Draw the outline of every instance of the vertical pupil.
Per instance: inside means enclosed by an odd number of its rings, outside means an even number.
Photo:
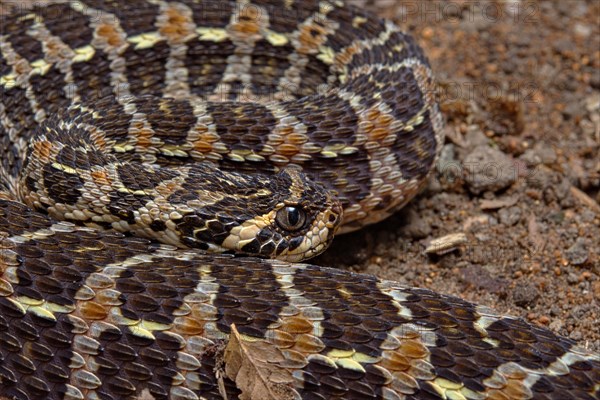
[[[287,208],[288,216],[288,221],[291,226],[295,226],[299,221],[299,212],[297,208],[293,207],[289,207]]]

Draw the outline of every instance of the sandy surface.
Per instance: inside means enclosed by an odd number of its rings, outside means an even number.
[[[428,53],[439,82],[439,99],[448,122],[446,144],[435,175],[426,190],[398,214],[361,232],[339,237],[328,253],[315,260],[316,264],[332,264],[460,297],[492,307],[501,312],[518,316],[578,341],[585,347],[600,351],[600,112],[600,2],[594,1],[412,1],[374,0],[365,3],[367,8],[395,21],[415,36]],[[455,233],[466,234],[466,242],[446,255],[428,255],[424,252],[431,240]]]
[[[439,81],[438,95],[448,122],[446,144],[436,172],[426,190],[403,210],[386,221],[359,232],[338,238],[331,249],[313,263],[346,268],[457,296],[492,307],[500,312],[516,315],[578,341],[586,347],[600,352],[600,109],[600,2],[595,0],[547,1],[512,0],[498,1],[472,0],[427,1],[411,0],[356,0],[360,4],[384,17],[394,20],[417,38],[429,56]],[[424,250],[433,240],[450,234],[464,234],[467,240],[455,250],[442,255],[427,255]]]

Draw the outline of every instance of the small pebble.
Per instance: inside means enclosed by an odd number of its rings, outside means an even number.
[[[556,195],[557,199],[562,200],[570,193],[570,189],[572,185],[569,180],[568,178],[563,178],[559,184],[554,186],[554,191]]]
[[[588,240],[580,237],[576,241],[570,248],[566,250],[565,255],[571,264],[575,265],[579,265],[583,264],[587,261],[589,254],[589,250],[590,244]]]
[[[583,336],[581,332],[579,331],[573,331],[569,336],[572,340],[579,341],[581,341],[583,338]]]
[[[550,329],[555,332],[559,332],[563,329],[564,325],[564,322],[559,319],[556,319],[550,323],[549,328]]]
[[[533,306],[540,295],[538,289],[532,284],[528,282],[523,283],[518,283],[513,292],[513,300],[515,304],[520,307],[525,308]]]
[[[548,316],[542,315],[538,320],[539,323],[544,325],[548,325],[550,321],[550,318]]]
[[[499,275],[496,271],[495,265],[491,264],[481,266],[479,265],[468,265],[460,270],[459,273],[463,281],[470,286],[487,291],[485,292],[496,294],[500,298],[504,298],[506,297],[510,281],[506,279],[498,278]]]
[[[529,166],[536,166],[542,163],[542,159],[538,153],[532,149],[527,149],[519,158],[519,159],[525,162]]]
[[[565,118],[566,119],[581,120],[585,113],[585,111],[581,104],[578,102],[572,102],[567,105],[567,107],[563,110],[563,114]]]
[[[567,278],[567,282],[570,284],[575,284],[579,281],[578,276],[574,273],[572,272],[568,274]]]
[[[517,175],[515,162],[513,158],[498,150],[487,146],[478,146],[468,155],[464,158],[464,169],[465,179],[469,189],[472,193],[477,194],[487,191],[496,192],[512,185],[516,181]]]
[[[555,150],[549,145],[545,143],[541,142],[535,145],[533,149],[535,153],[540,159],[542,163],[547,165],[551,165],[555,163],[557,159],[557,155]]]
[[[565,217],[565,213],[562,211],[559,211],[555,212],[548,214],[546,218],[556,224],[560,224],[564,221]]]
[[[589,209],[585,209],[578,215],[577,216],[581,222],[586,223],[591,223],[596,217],[596,213],[593,211]]]
[[[500,209],[498,213],[499,217],[501,223],[507,226],[512,226],[519,222],[522,214],[521,209],[517,206],[512,206],[512,207]]]
[[[585,106],[587,111],[590,113],[600,110],[600,94],[595,94],[587,97],[586,98],[584,102],[585,102]]]
[[[527,178],[528,183],[532,188],[545,190],[547,188],[553,185],[553,181],[554,173],[547,168],[543,167],[536,167],[531,170],[531,174]]]
[[[475,148],[479,146],[487,146],[489,142],[489,138],[485,136],[485,135],[481,128],[477,125],[469,125],[466,132],[465,137],[465,141],[470,149]]]
[[[574,26],[574,31],[576,35],[585,38],[589,37],[592,32],[592,27],[588,25],[577,22]]]

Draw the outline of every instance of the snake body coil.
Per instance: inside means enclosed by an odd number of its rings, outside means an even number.
[[[298,261],[324,251],[336,230],[350,231],[385,218],[415,196],[433,167],[443,141],[442,120],[434,95],[432,75],[427,60],[412,38],[393,25],[338,1],[298,0],[179,1],[139,0],[123,2],[87,0],[17,11],[1,19],[0,53],[0,397],[14,399],[214,399],[225,398],[338,399],[600,399],[600,356],[576,347],[573,341],[462,300],[362,275],[303,264],[210,252],[233,252]]]

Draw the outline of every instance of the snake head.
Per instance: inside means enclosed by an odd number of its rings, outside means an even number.
[[[209,189],[201,189],[203,197],[211,196],[215,199],[213,203],[202,206],[197,212],[184,216],[177,225],[184,245],[217,252],[229,252],[295,262],[307,259],[318,255],[328,247],[342,221],[342,206],[332,193],[319,184],[311,180],[297,168],[286,167],[273,176],[249,175],[219,171],[210,180],[213,186]]]

